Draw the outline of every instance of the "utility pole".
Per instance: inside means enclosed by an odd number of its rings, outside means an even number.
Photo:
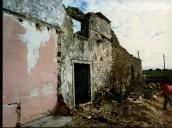
[[[140,59],[139,51],[137,49],[138,58]]]
[[[163,59],[164,69],[165,71],[165,55],[163,53]]]

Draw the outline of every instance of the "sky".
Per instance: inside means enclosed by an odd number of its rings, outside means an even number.
[[[122,46],[127,49],[127,51],[137,57],[137,51],[139,51],[140,57],[142,61],[142,69],[154,69],[158,68],[163,69],[163,54],[165,55],[166,65],[166,69],[172,69],[172,0],[115,0],[63,0],[63,4],[67,7],[67,6],[71,6],[80,8],[84,13],[91,12],[100,12],[106,16],[111,22],[111,27],[114,31],[121,45]]]

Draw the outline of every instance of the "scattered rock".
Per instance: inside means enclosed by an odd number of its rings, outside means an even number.
[[[158,89],[162,91],[159,84],[145,84],[147,85],[138,86],[138,88],[136,88],[131,92],[129,94],[127,98],[120,101],[120,102],[116,100],[115,95],[112,90],[104,90],[98,94],[97,95],[98,98],[97,101],[95,100],[94,104],[91,104],[83,106],[80,109],[78,117],[77,114],[73,117],[73,121],[66,126],[69,127],[139,127],[143,128],[148,127],[159,127],[164,126],[164,121],[163,112],[161,109],[163,101],[162,99],[160,103],[158,97],[162,97],[154,92]],[[75,112],[78,113],[78,110]]]

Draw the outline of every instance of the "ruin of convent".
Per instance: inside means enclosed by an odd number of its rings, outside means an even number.
[[[121,46],[114,32],[111,28],[111,21],[100,12],[95,13],[89,12],[85,14],[77,8],[71,7],[64,7],[61,0],[22,0],[24,1],[16,0],[4,0],[3,3],[3,126],[15,126],[17,121],[23,124],[53,111],[58,105],[58,95],[62,95],[66,104],[71,108],[75,107],[75,105],[94,101],[94,94],[103,87],[115,88],[116,93],[123,93],[132,86],[135,82],[140,80],[142,71],[140,59],[133,56],[126,51],[126,49]],[[73,19],[81,23],[81,30],[76,32],[73,29]]]

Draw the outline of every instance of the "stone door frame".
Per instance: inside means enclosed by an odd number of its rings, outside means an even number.
[[[92,103],[93,99],[93,88],[92,84],[93,86],[92,82],[93,84],[92,79],[92,74],[93,76],[92,69],[92,62],[87,60],[72,60],[72,86],[73,90],[72,88],[73,94],[73,100],[74,98],[73,102],[74,100],[73,105],[75,108],[75,80],[74,65],[75,63],[82,64],[89,64],[90,66],[90,82],[91,96],[91,101],[87,103],[83,103],[85,104]],[[80,105],[82,105],[81,103]]]

